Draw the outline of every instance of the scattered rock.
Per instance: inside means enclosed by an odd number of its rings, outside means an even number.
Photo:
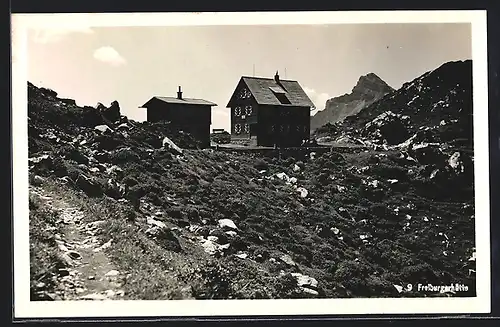
[[[82,258],[81,254],[75,251],[68,251],[66,254],[73,260],[80,260]]]
[[[106,172],[107,174],[117,178],[120,179],[121,179],[124,177],[124,173],[123,169],[116,165],[114,165],[112,166],[106,170]]]
[[[421,144],[416,144],[412,146],[410,154],[421,164],[433,164],[442,161],[443,157],[443,153],[440,148],[439,144],[435,143],[419,143]]]
[[[230,243],[224,244],[222,245],[217,243],[218,239],[218,237],[214,236],[208,236],[205,240],[202,236],[200,242],[202,247],[203,247],[205,252],[210,255],[221,255],[225,252],[223,251],[226,250],[230,247]]]
[[[465,169],[463,162],[461,159],[461,155],[460,152],[455,152],[449,157],[448,162],[449,166],[453,169],[453,171],[457,174],[463,173]]]
[[[220,228],[225,229],[237,230],[238,229],[234,222],[230,219],[220,219],[218,222]]]
[[[41,186],[43,184],[44,180],[45,179],[40,176],[36,175],[33,178],[32,184],[35,186]]]
[[[115,296],[122,297],[125,295],[125,291],[121,290],[119,290],[115,292]]]
[[[308,190],[302,187],[299,187],[295,190],[300,193],[300,197],[302,198],[306,198],[308,195]]]
[[[162,146],[165,148],[169,148],[177,154],[182,155],[183,151],[180,147],[175,144],[170,138],[166,137],[165,136],[162,142]]]
[[[119,275],[120,274],[118,270],[111,270],[104,275],[107,277],[115,277]]]
[[[113,132],[113,131],[109,126],[105,125],[97,125],[99,126],[95,126],[95,130],[96,130],[103,134],[108,134]]]
[[[316,279],[306,275],[304,275],[300,273],[291,273],[291,275],[297,279],[297,286],[311,289],[316,290],[318,286],[318,282]]]
[[[286,182],[289,182],[290,178],[286,173],[282,172],[281,173],[277,173],[276,176],[277,177],[282,180]]]
[[[347,188],[345,186],[337,185],[336,184],[336,188],[337,192],[341,193],[345,192]]]
[[[248,255],[247,253],[239,253],[235,254],[235,256],[241,259],[245,259],[249,256]]]
[[[293,260],[290,255],[285,254],[279,257],[280,260],[289,266],[291,266],[295,267],[296,265],[296,264]]]
[[[237,232],[232,230],[228,230],[230,231],[225,231],[225,234],[230,237],[234,237],[237,236]]]

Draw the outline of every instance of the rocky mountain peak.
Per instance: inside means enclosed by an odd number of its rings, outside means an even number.
[[[325,105],[325,109],[317,113],[311,117],[311,131],[328,123],[334,123],[342,120],[349,116],[355,115],[372,103],[380,99],[387,94],[395,90],[373,72],[371,72],[364,75],[360,76],[356,84],[352,89],[351,93],[332,98],[327,100]]]
[[[368,73],[368,74],[360,76],[356,84],[352,90],[352,93],[365,94],[370,94],[374,92],[381,93],[388,93],[394,90],[391,87],[377,75],[374,73]]]

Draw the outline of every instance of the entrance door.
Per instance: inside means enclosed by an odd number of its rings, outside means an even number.
[[[254,123],[255,124],[250,124],[250,137],[254,136],[258,136],[258,124]]]

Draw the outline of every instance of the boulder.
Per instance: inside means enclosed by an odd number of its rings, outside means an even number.
[[[224,244],[222,245],[218,243],[219,239],[215,236],[209,236],[205,239],[206,238],[201,238],[200,243],[204,250],[207,254],[215,256],[219,256],[223,254],[225,250],[226,250],[230,247],[230,243]]]
[[[108,134],[113,132],[113,131],[109,126],[105,125],[98,125],[94,127],[95,130],[103,134]]]
[[[420,143],[412,146],[410,152],[409,150],[409,155],[416,159],[420,163],[425,165],[428,164],[433,164],[442,162],[444,158],[444,155],[438,143]]]
[[[465,168],[460,152],[455,152],[450,156],[448,160],[448,164],[456,174],[460,174],[464,172],[465,170]]]
[[[290,180],[290,178],[286,173],[282,172],[281,173],[277,173],[276,176],[277,177],[282,180],[286,182],[289,182]]]
[[[89,158],[83,153],[79,150],[75,148],[72,148],[66,153],[65,158],[71,160],[72,160],[79,164],[88,165],[89,163]]]
[[[168,148],[174,152],[174,153],[181,154],[183,153],[182,149],[178,146],[171,140],[167,137],[165,137],[162,142],[162,146],[165,148]]]
[[[302,187],[299,187],[295,190],[300,193],[300,197],[302,198],[306,198],[308,195],[308,190]]]
[[[43,165],[48,167],[52,166],[52,158],[47,154],[43,154],[43,155],[36,157],[29,158],[28,161],[31,167],[32,166],[41,166]]]
[[[125,187],[124,185],[117,182],[111,178],[107,181],[105,192],[106,195],[115,199],[119,199],[123,197],[125,194]]]
[[[234,222],[230,219],[220,219],[218,222],[220,228],[224,229],[225,230],[237,230],[237,227]]]
[[[85,193],[89,196],[94,197],[101,196],[103,193],[101,186],[90,178],[82,174],[80,174],[76,180],[75,182],[78,188],[79,188]]]
[[[318,281],[316,279],[306,275],[304,275],[300,273],[291,273],[292,276],[296,278],[297,282],[297,286],[304,288],[308,288],[313,290],[317,290],[318,285]]]
[[[119,103],[117,101],[113,101],[110,106],[109,108],[105,106],[101,103],[96,104],[96,109],[99,111],[103,118],[111,122],[115,122],[120,120],[121,116]]]
[[[167,228],[166,224],[161,221],[157,220],[152,217],[148,217],[147,220],[147,224],[153,226],[155,226],[161,229]]]
[[[285,254],[281,256],[280,257],[279,259],[287,265],[290,266],[295,267],[297,265],[293,260],[290,255],[286,254]]]
[[[364,137],[368,137],[375,140],[385,142],[388,144],[393,145],[398,144],[404,141],[408,138],[408,133],[409,117],[394,113],[391,111],[386,111],[365,125],[361,132]]]
[[[112,166],[106,170],[106,173],[113,177],[116,177],[117,179],[121,179],[124,177],[124,173],[123,169],[116,165],[114,165]]]

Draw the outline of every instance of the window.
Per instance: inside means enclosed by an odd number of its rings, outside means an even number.
[[[239,106],[235,108],[235,114],[236,116],[240,116],[241,114],[241,110],[242,112],[241,107],[240,108]]]
[[[243,99],[247,99],[251,97],[251,93],[245,88],[241,90],[239,94],[239,98]]]
[[[271,125],[270,127],[270,131],[273,132],[276,130],[276,126],[275,125]]]
[[[236,134],[240,134],[241,132],[241,125],[239,124],[235,124],[234,126],[234,130]]]
[[[253,109],[252,106],[247,106],[246,105],[245,110],[246,115],[251,115],[253,110],[251,109]]]
[[[290,126],[288,125],[284,125],[284,133],[288,133],[290,129]]]
[[[244,127],[244,129],[245,133],[249,134],[250,132],[250,126],[249,124],[245,124]]]
[[[291,104],[290,100],[287,98],[286,94],[279,93],[275,93],[276,98],[278,99],[281,104]]]
[[[301,128],[298,124],[296,127],[296,131],[299,132],[301,131]]]
[[[286,95],[287,92],[280,86],[272,86],[268,88],[273,92],[273,93],[278,100],[283,104],[292,104]]]

